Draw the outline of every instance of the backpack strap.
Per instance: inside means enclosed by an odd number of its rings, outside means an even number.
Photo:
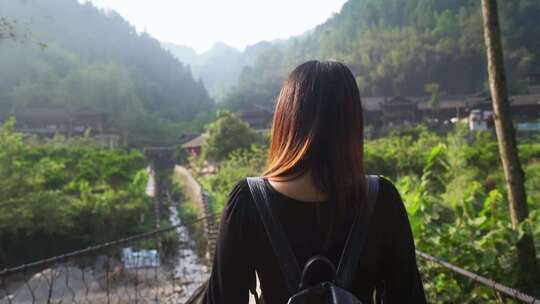
[[[370,221],[371,215],[374,209],[378,194],[379,186],[379,176],[375,175],[366,175],[367,185],[367,204],[365,204],[363,209],[355,218],[352,225],[344,248],[339,263],[337,272],[336,285],[342,288],[350,290],[352,284],[353,274],[356,272],[358,263],[366,241],[368,233],[368,228]]]
[[[288,289],[291,295],[297,292],[300,280],[301,271],[293,251],[288,242],[286,235],[278,218],[270,207],[270,203],[264,180],[258,177],[250,177],[246,179],[254,201],[257,207],[261,220],[266,231],[285,280]]]

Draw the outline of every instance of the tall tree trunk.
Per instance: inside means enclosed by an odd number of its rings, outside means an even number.
[[[488,63],[489,80],[494,114],[494,119],[498,141],[499,152],[504,171],[507,186],[509,207],[511,215],[512,225],[514,229],[528,217],[527,197],[524,184],[526,180],[519,160],[514,128],[511,115],[511,111],[508,97],[502,45],[497,4],[497,0],[482,0],[482,9],[484,20],[484,34]],[[521,284],[527,291],[538,293],[538,287],[540,283],[540,272],[538,268],[533,238],[531,234],[527,233],[516,244],[517,250]]]

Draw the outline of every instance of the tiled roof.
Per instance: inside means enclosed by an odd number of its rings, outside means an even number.
[[[204,133],[183,144],[181,147],[184,148],[194,148],[201,147],[208,136],[206,133]]]

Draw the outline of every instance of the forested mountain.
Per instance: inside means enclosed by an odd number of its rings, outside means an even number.
[[[245,67],[239,77],[239,82],[226,98],[226,102],[234,109],[249,103],[272,103],[287,73],[298,64],[309,59],[336,59],[344,62],[352,69],[363,96],[387,95],[425,95],[426,84],[437,83],[446,94],[468,94],[483,90],[487,79],[480,2],[475,0],[349,0],[340,11],[309,34],[290,39],[286,44],[271,47],[260,55],[253,67]],[[540,2],[533,0],[500,1],[500,9],[503,28],[506,62],[511,91],[515,93],[526,93],[525,77],[532,72],[537,72],[540,61]]]
[[[0,116],[5,117],[22,107],[47,107],[52,105],[70,107],[90,107],[108,114],[108,127],[132,138],[154,138],[178,136],[180,132],[201,126],[202,122],[193,122],[194,118],[204,121],[203,116],[214,108],[214,104],[202,83],[193,78],[190,69],[161,48],[160,42],[145,33],[138,33],[135,28],[114,11],[99,10],[89,3],[82,4],[75,0],[0,0],[0,16],[15,22],[15,39],[0,39]]]
[[[163,48],[167,50],[175,57],[180,61],[191,66],[195,64],[199,64],[200,59],[194,48],[188,46],[180,45],[175,43],[169,42],[162,42],[161,44]]]
[[[253,66],[257,57],[262,53],[273,46],[283,44],[283,41],[275,40],[270,42],[266,41],[262,41],[254,45],[249,46],[242,52],[224,43],[220,42],[215,43],[211,49],[201,54],[197,54],[193,48],[172,43],[162,43],[163,47],[168,50],[179,60],[184,63],[189,64],[195,78],[201,78],[210,95],[218,102],[222,100],[233,86],[238,83],[239,76],[243,69],[248,66]]]

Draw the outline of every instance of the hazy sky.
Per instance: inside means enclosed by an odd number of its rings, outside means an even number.
[[[218,40],[242,50],[246,45],[250,45],[262,40],[270,40],[278,38],[285,38],[302,33],[323,22],[335,12],[339,11],[345,0],[89,0],[98,6],[114,9],[119,13],[140,31],[146,29],[148,33],[162,41],[171,42],[193,47],[199,53],[209,49]]]

